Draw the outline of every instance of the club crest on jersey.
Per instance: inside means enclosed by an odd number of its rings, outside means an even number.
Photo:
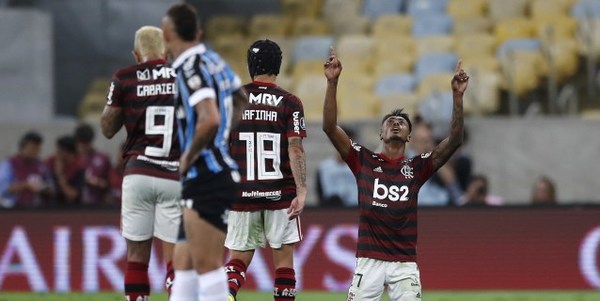
[[[413,172],[413,168],[408,165],[403,165],[403,166],[400,171],[401,171],[402,175],[403,175],[408,179],[412,179],[414,177]]]

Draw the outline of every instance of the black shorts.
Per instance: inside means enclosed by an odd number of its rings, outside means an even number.
[[[227,232],[227,214],[233,203],[237,197],[237,183],[234,178],[239,179],[239,176],[235,176],[229,171],[224,171],[209,178],[205,178],[201,181],[194,179],[183,182],[182,201],[185,207],[193,209],[197,212],[200,217],[224,232]],[[180,230],[179,239],[186,236],[181,226]],[[235,170],[233,173],[238,173]]]

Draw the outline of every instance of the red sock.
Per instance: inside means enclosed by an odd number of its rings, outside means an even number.
[[[173,267],[172,262],[173,261],[169,261],[167,264],[167,272],[165,278],[165,288],[167,292],[169,297],[170,297],[171,293],[171,290],[175,276]]]
[[[124,287],[127,300],[132,301],[147,301],[150,293],[150,288],[148,274],[148,265],[143,263],[135,262],[127,262],[126,270],[125,275],[125,285]]]
[[[241,260],[237,259],[233,259],[226,264],[226,270],[228,278],[228,283],[230,294],[236,297],[237,293],[242,286],[245,282],[246,278],[246,271],[247,267]]]
[[[290,268],[280,268],[275,271],[274,291],[273,295],[275,301],[284,301],[295,300],[296,290],[295,283],[296,285],[295,273],[294,269]]]

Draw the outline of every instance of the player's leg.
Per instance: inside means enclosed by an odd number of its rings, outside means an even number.
[[[356,267],[346,301],[379,301],[381,298],[384,290],[385,276],[385,262],[383,261],[367,258],[361,258],[357,258]]]
[[[420,301],[421,299],[422,289],[420,279],[420,275],[417,264],[414,262],[390,262],[387,268],[386,274],[387,276],[386,283],[388,286],[388,293],[391,301]]]
[[[198,276],[193,267],[193,264],[183,225],[183,219],[182,217],[178,233],[178,240],[173,251],[173,264],[175,279],[176,279],[173,283],[171,290],[171,294],[169,298],[170,301],[197,301],[198,295],[198,288],[197,286]]]
[[[172,262],[173,254],[173,249],[177,240],[178,233],[182,212],[181,207],[179,204],[181,185],[178,181],[163,179],[156,179],[155,187],[158,193],[157,204],[156,202],[155,211],[154,236],[162,241],[162,246],[163,256],[167,266],[167,270],[165,280],[165,287],[168,293],[171,294],[171,285],[174,280],[174,271]]]
[[[238,292],[246,280],[246,271],[253,257],[256,248],[265,246],[265,240],[264,231],[262,225],[262,212],[258,211],[252,212],[230,211],[228,218],[228,227],[225,245],[230,251],[230,259],[225,266],[228,278],[228,283],[230,296],[230,300],[235,300]]]
[[[274,300],[278,301],[291,300],[295,300],[296,292],[296,281],[293,260],[294,245],[302,239],[299,217],[291,220],[287,217],[287,209],[269,210],[264,212],[264,225],[268,242],[273,250],[273,257],[275,269],[274,292]]]
[[[128,175],[124,177],[122,186],[121,229],[122,236],[126,239],[127,249],[127,263],[125,271],[124,284],[124,289],[126,297],[130,300],[147,299],[150,293],[150,286],[148,276],[148,265],[150,257],[152,242],[154,218],[154,205],[151,200],[151,178],[139,175]]]

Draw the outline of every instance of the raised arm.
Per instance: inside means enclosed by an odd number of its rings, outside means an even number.
[[[340,154],[342,158],[346,158],[352,146],[351,141],[347,134],[337,124],[337,88],[338,82],[342,69],[342,65],[336,56],[335,50],[331,47],[329,57],[324,65],[324,72],[327,79],[327,86],[323,111],[323,123],[322,128],[334,146]]]
[[[455,72],[451,82],[453,97],[453,107],[450,131],[448,137],[446,138],[435,147],[432,153],[433,166],[436,171],[438,169],[443,166],[463,142],[464,128],[463,99],[464,92],[466,91],[468,84],[469,77],[462,68],[462,61],[459,60],[455,69]]]

